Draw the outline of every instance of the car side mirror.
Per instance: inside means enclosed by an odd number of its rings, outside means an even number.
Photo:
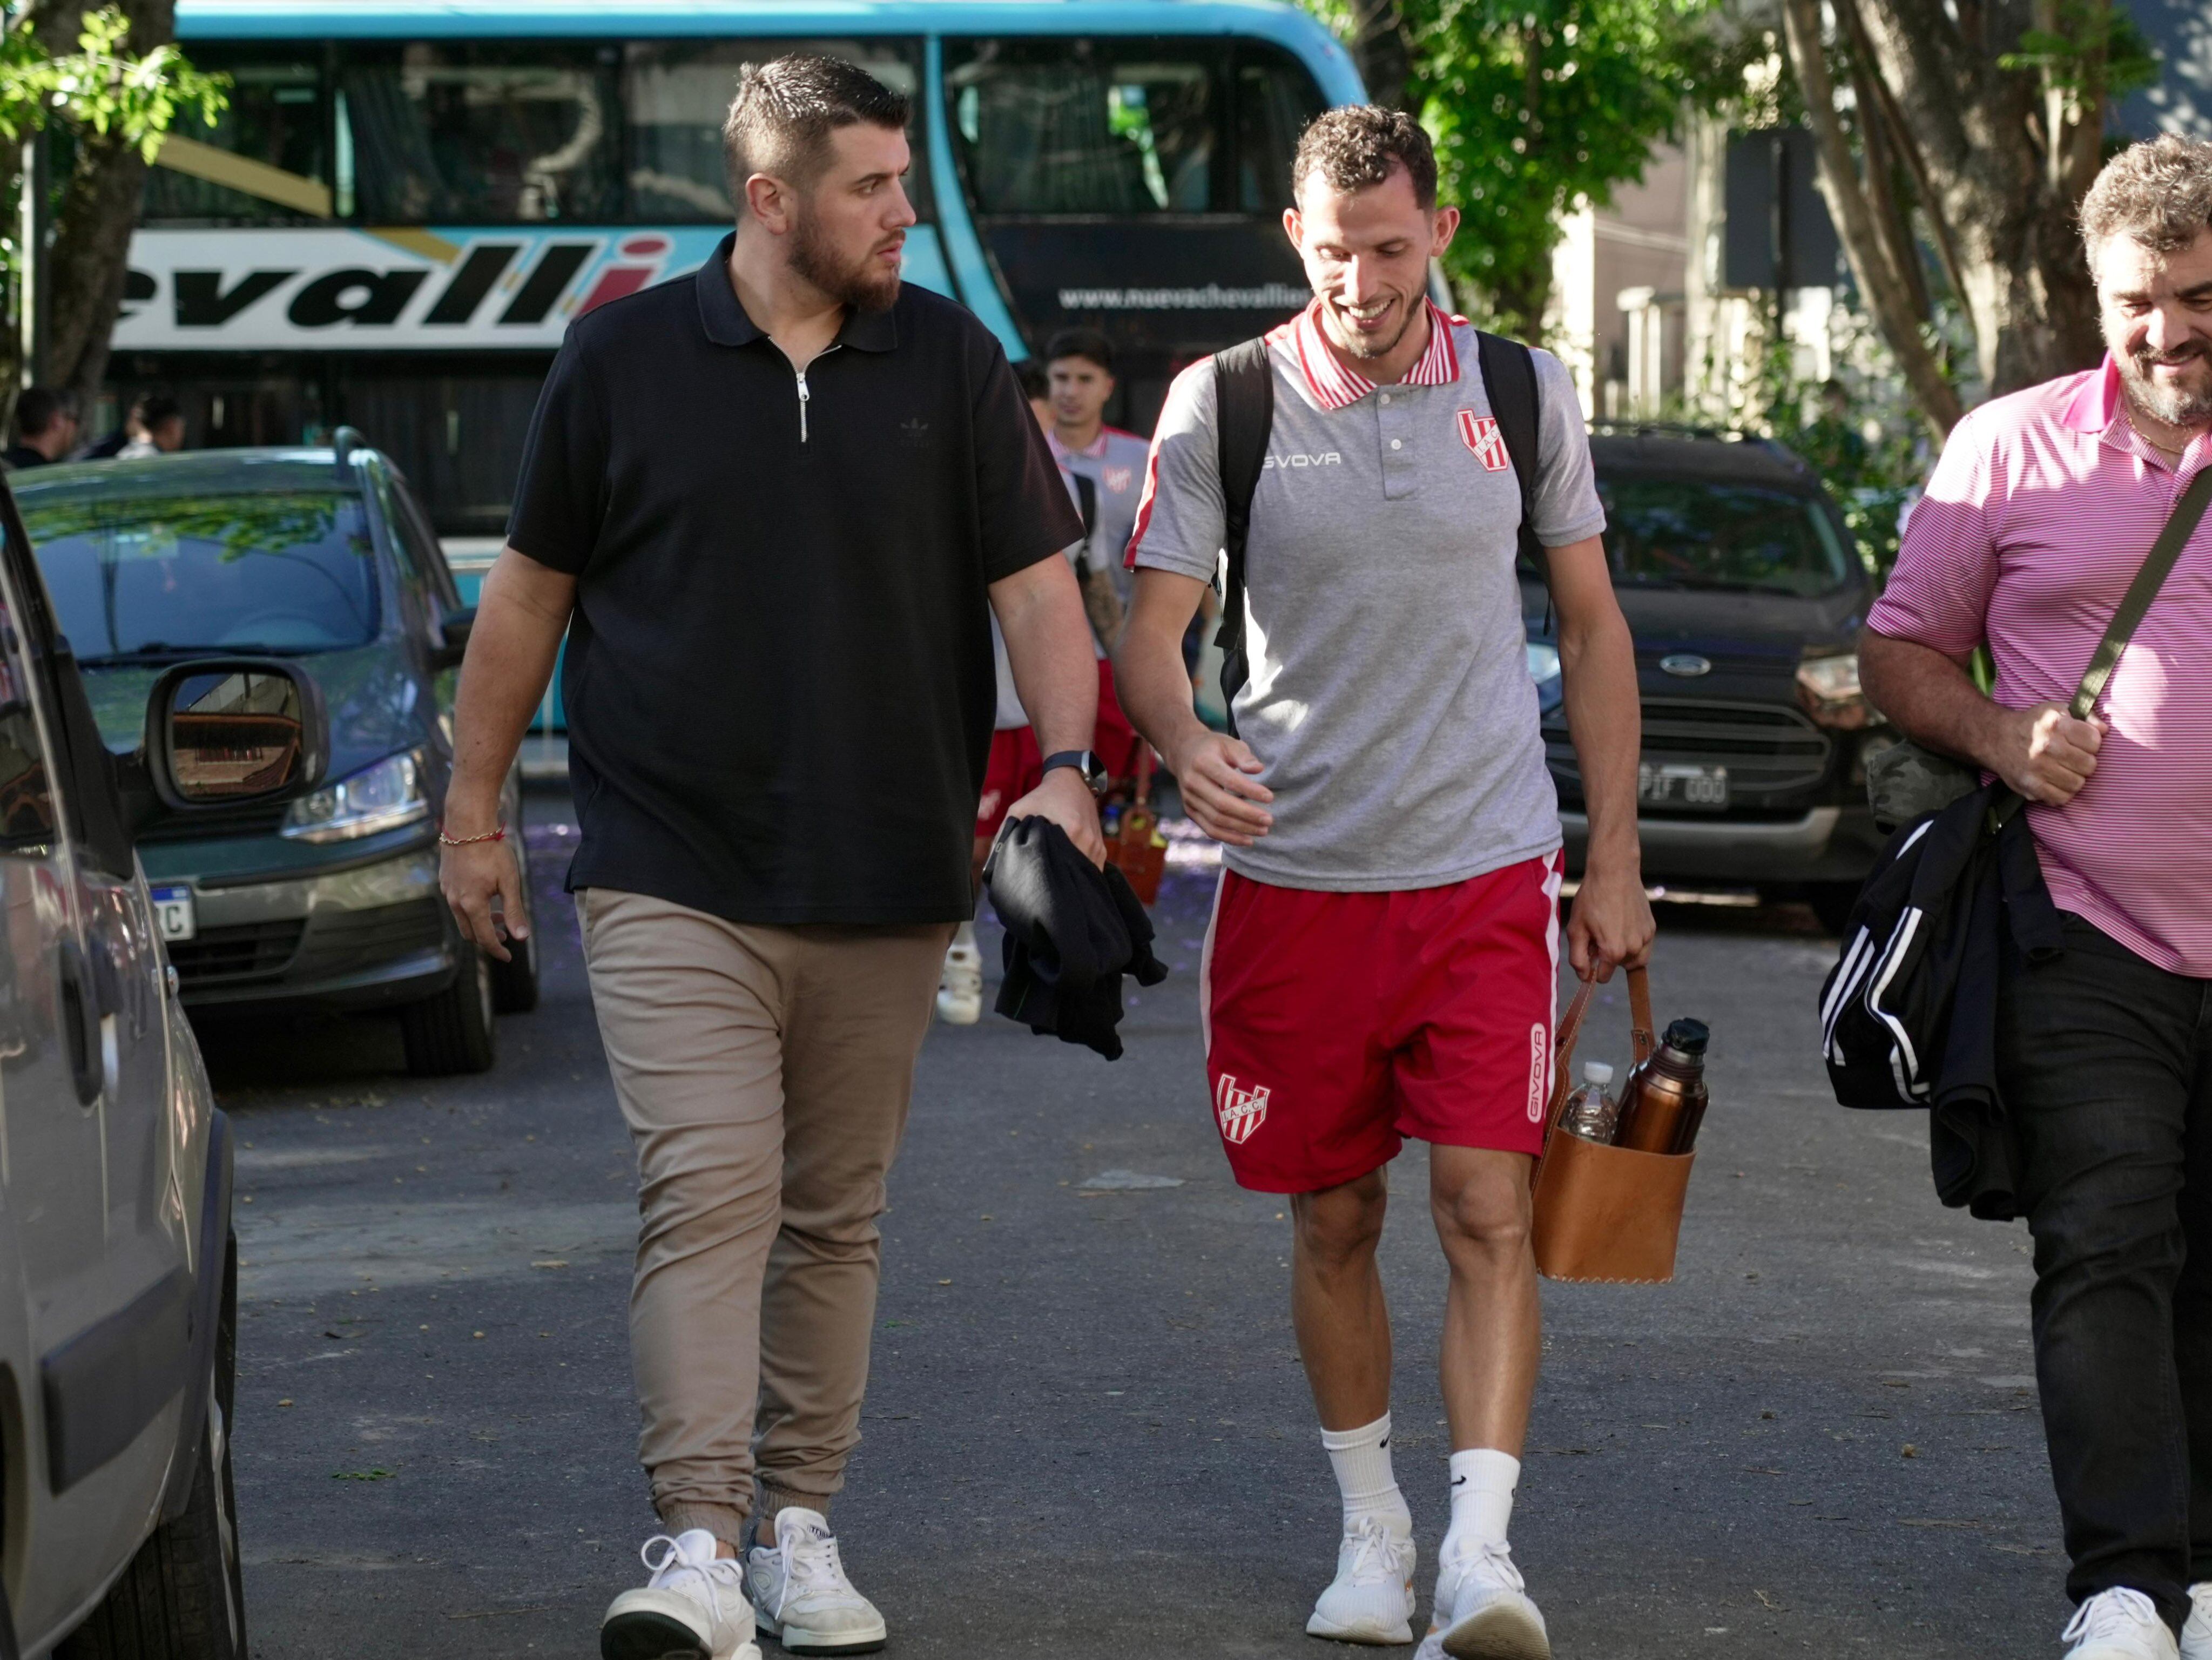
[[[477,616],[477,607],[468,606],[446,613],[441,624],[438,642],[433,647],[431,654],[434,669],[439,671],[459,666],[463,660]]]
[[[161,808],[174,813],[278,800],[311,789],[321,782],[329,752],[328,716],[313,678],[293,664],[276,659],[210,659],[179,664],[162,673],[149,696],[143,756],[149,781]]]

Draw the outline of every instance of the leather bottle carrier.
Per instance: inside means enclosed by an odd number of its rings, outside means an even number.
[[[1590,1141],[1562,1128],[1560,1120],[1569,1092],[1572,1053],[1596,982],[1585,980],[1561,1024],[1554,1048],[1554,1079],[1547,1118],[1543,1147],[1534,1176],[1533,1247],[1538,1272],[1552,1280],[1607,1283],[1671,1282],[1693,1153],[1655,1153]],[[1650,1057],[1656,1044],[1646,970],[1627,969],[1634,1061],[1639,1066]]]

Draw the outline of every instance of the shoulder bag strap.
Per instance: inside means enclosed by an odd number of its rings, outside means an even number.
[[[2125,593],[2093,654],[2068,708],[2075,719],[2087,720],[2136,631],[2212,502],[2212,466],[2199,471],[2180,496],[2154,545]],[[2017,794],[2008,789],[2001,794],[1990,809],[1992,827],[2001,826],[2025,803]]]
[[[2212,501],[2212,466],[2200,471],[2180,496],[2153,548],[2126,592],[2093,655],[2069,706],[2069,713],[2076,719],[2087,719],[2136,630]]]
[[[1217,398],[1218,469],[1224,497],[1227,579],[1215,642],[1224,653],[1221,684],[1231,733],[1235,733],[1234,699],[1249,676],[1244,644],[1244,569],[1252,503],[1264,466],[1273,415],[1273,377],[1265,338],[1253,338],[1217,354],[1212,362]]]
[[[1071,470],[1069,473],[1076,489],[1079,514],[1084,527],[1084,541],[1076,562],[1079,578],[1088,578],[1091,569],[1091,554],[1097,526],[1097,489],[1095,482],[1086,475]]]

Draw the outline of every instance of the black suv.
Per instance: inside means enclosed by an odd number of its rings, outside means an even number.
[[[1864,752],[1894,739],[1860,691],[1856,645],[1875,587],[1838,511],[1804,460],[1771,441],[1705,431],[1598,427],[1590,445],[1607,525],[1604,541],[1617,594],[1634,638],[1644,721],[1638,813],[1644,876],[1651,883],[1748,885],[1809,900],[1825,921],[1838,920],[1882,844],[1865,803]],[[1588,833],[1579,774],[1559,698],[1545,696],[1544,732],[1571,864],[1578,865]],[[1553,640],[1545,591],[1523,575],[1534,667]]]

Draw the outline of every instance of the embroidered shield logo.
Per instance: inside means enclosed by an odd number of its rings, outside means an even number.
[[[1477,417],[1471,410],[1462,409],[1456,411],[1456,420],[1462,440],[1486,471],[1505,471],[1510,465],[1510,458],[1496,419],[1486,416]]]
[[[1245,1144],[1265,1121],[1271,1091],[1269,1087],[1257,1085],[1241,1088],[1234,1077],[1224,1073],[1219,1079],[1216,1091],[1217,1116],[1224,1140],[1233,1145]]]
[[[1127,493],[1133,483],[1133,469],[1129,466],[1108,466],[1102,469],[1102,483],[1108,492],[1116,495]]]

